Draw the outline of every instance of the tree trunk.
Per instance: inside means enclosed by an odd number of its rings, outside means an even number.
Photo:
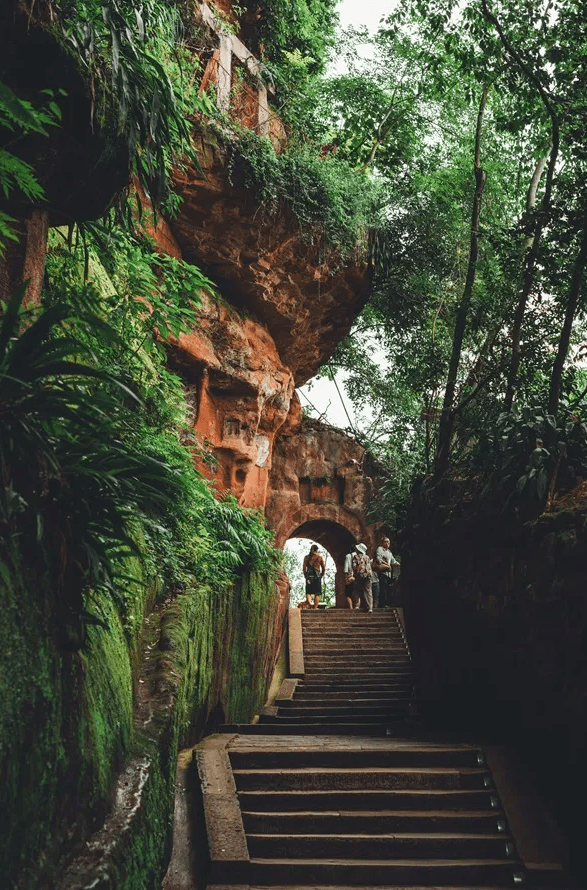
[[[48,230],[48,212],[43,209],[34,209],[26,219],[19,222],[19,241],[9,242],[0,258],[0,300],[7,302],[16,290],[24,281],[28,282],[23,301],[24,305],[40,305],[44,277]]]
[[[481,0],[482,11],[486,20],[495,26],[501,41],[507,52],[529,81],[535,86],[551,122],[552,142],[544,193],[530,247],[527,254],[524,277],[512,328],[512,352],[504,406],[506,411],[511,410],[515,391],[520,360],[520,348],[521,330],[528,298],[533,285],[534,273],[541,235],[549,212],[554,173],[558,155],[560,137],[558,116],[554,105],[539,78],[519,54],[506,35],[498,18],[490,10],[486,0]],[[538,165],[528,195],[528,200],[535,200],[536,190],[532,188],[535,182],[536,189],[540,177],[536,178]]]
[[[579,299],[582,281],[587,261],[587,206],[584,211],[581,244],[574,264],[563,325],[559,341],[558,348],[551,375],[548,408],[549,414],[556,415],[559,405],[563,370],[569,347],[573,324]]]
[[[555,136],[553,131],[553,141],[548,169],[544,195],[536,221],[534,232],[526,241],[526,258],[524,274],[511,330],[512,350],[508,373],[506,394],[504,404],[504,410],[510,411],[513,403],[521,354],[521,331],[527,303],[534,282],[534,271],[542,233],[546,220],[550,204],[555,166],[558,154],[558,129]],[[546,159],[540,159],[537,163],[528,192],[526,210],[530,213],[535,206],[537,187],[546,163]]]
[[[476,127],[474,160],[475,190],[472,209],[470,247],[467,274],[463,292],[456,316],[451,356],[440,422],[435,471],[437,475],[442,475],[448,467],[450,452],[450,446],[454,421],[454,398],[462,347],[474,282],[475,281],[479,239],[478,233],[482,196],[487,175],[480,165],[481,140],[484,111],[490,87],[485,86],[480,101]]]

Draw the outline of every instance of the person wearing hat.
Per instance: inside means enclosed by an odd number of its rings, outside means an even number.
[[[354,599],[354,594],[355,588],[353,564],[353,558],[355,551],[353,550],[345,555],[344,567],[345,589],[345,595],[347,603],[349,609],[359,608],[359,600],[355,606]]]
[[[373,612],[372,581],[372,576],[371,561],[367,554],[367,546],[362,543],[357,543],[355,549],[352,559],[352,563],[355,589],[355,594],[359,593],[359,601],[369,614]]]

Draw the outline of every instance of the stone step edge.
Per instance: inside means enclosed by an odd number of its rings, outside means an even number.
[[[444,809],[434,810],[345,810],[341,809],[318,811],[314,810],[300,811],[266,811],[242,809],[243,816],[258,818],[262,817],[299,819],[299,820],[312,818],[317,820],[341,817],[345,818],[350,817],[354,819],[365,818],[404,818],[404,817],[430,819],[455,818],[460,819],[493,819],[497,821],[503,817],[503,811],[499,810],[477,809],[448,810]],[[506,837],[507,831],[500,832],[500,837]]]
[[[328,865],[334,868],[347,865],[355,868],[359,865],[366,868],[373,866],[384,866],[393,868],[444,869],[455,868],[464,870],[469,867],[503,867],[515,871],[523,868],[522,863],[515,859],[510,858],[504,859],[471,858],[455,859],[430,859],[426,860],[409,858],[403,859],[372,859],[374,858],[359,860],[334,857],[327,859],[317,859],[308,857],[291,859],[270,857],[251,857],[250,861],[251,865],[268,864],[293,868],[305,865],[314,866]]]
[[[196,748],[194,752],[202,794],[202,800],[210,863],[210,879],[212,883],[218,880],[228,881],[232,884],[241,881],[248,872],[250,865],[250,859],[238,796],[227,749],[230,743],[235,739],[235,734],[225,734],[205,738]]]
[[[247,838],[269,838],[276,840],[291,839],[297,841],[307,839],[317,839],[326,842],[330,839],[363,841],[376,840],[451,840],[493,840],[501,842],[511,842],[511,838],[507,835],[498,832],[488,833],[450,832],[401,832],[363,833],[359,834],[344,832],[338,832],[322,833],[318,836],[313,833],[286,833],[282,832],[273,834],[255,831],[247,833]]]
[[[321,775],[334,776],[345,775],[361,776],[372,775],[396,775],[401,774],[435,776],[441,775],[460,776],[489,776],[489,772],[485,766],[473,767],[446,767],[442,766],[418,767],[393,766],[375,767],[357,765],[346,767],[331,767],[327,766],[311,767],[278,767],[242,769],[237,767],[233,769],[233,775],[258,775],[269,776],[278,774],[297,775]],[[487,788],[493,787],[493,783]]]
[[[224,884],[207,884],[207,890],[292,890],[292,885],[275,884],[259,886],[260,885]],[[302,884],[296,881],[295,890],[374,890],[373,886],[359,885],[318,885],[313,882],[309,884]],[[475,885],[468,883],[466,889],[461,886],[446,886],[441,890],[512,890],[504,885],[499,886]],[[398,890],[398,885],[378,885],[376,890]],[[436,890],[429,886],[415,886],[411,885],[408,890]]]

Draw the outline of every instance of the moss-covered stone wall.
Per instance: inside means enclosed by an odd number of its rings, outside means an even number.
[[[108,627],[89,626],[87,646],[77,653],[61,649],[51,591],[38,579],[15,580],[0,576],[0,616],[3,644],[0,650],[0,758],[3,794],[0,798],[0,871],[9,889],[78,888],[100,875],[99,887],[115,890],[148,890],[159,885],[169,848],[176,760],[179,746],[193,743],[223,720],[249,720],[262,708],[282,632],[284,610],[273,578],[261,573],[245,573],[240,580],[217,589],[203,585],[174,597],[161,597],[158,578],[136,589],[120,610],[105,596],[96,597],[93,608]]]
[[[575,818],[582,808],[582,789],[587,781],[584,753],[587,743],[587,663],[585,656],[587,637],[587,505],[580,503],[548,513],[524,524],[482,510],[461,491],[421,491],[415,499],[402,548],[402,582],[405,592],[407,625],[424,715],[433,726],[459,726],[502,744],[518,745],[527,763],[535,769],[537,785],[571,839],[575,870],[585,878],[581,822]]]

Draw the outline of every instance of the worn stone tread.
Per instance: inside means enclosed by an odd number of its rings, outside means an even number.
[[[273,790],[246,790],[239,793],[242,809],[280,812],[295,812],[306,811],[310,808],[323,812],[327,810],[342,809],[346,812],[398,809],[411,812],[412,808],[437,810],[441,803],[446,811],[471,809],[497,813],[502,812],[498,799],[487,791],[474,789],[453,789],[449,790],[427,789],[321,790]]]
[[[318,769],[314,766],[304,767],[285,767],[281,769],[260,767],[248,769],[237,768],[232,770],[235,775],[302,775],[339,776],[359,776],[365,778],[371,775],[381,775],[438,776],[449,776],[453,777],[470,776],[484,777],[488,775],[487,768],[481,767],[412,766],[411,767],[393,766],[372,767],[368,765],[358,764],[350,767],[330,766],[322,766]]]

